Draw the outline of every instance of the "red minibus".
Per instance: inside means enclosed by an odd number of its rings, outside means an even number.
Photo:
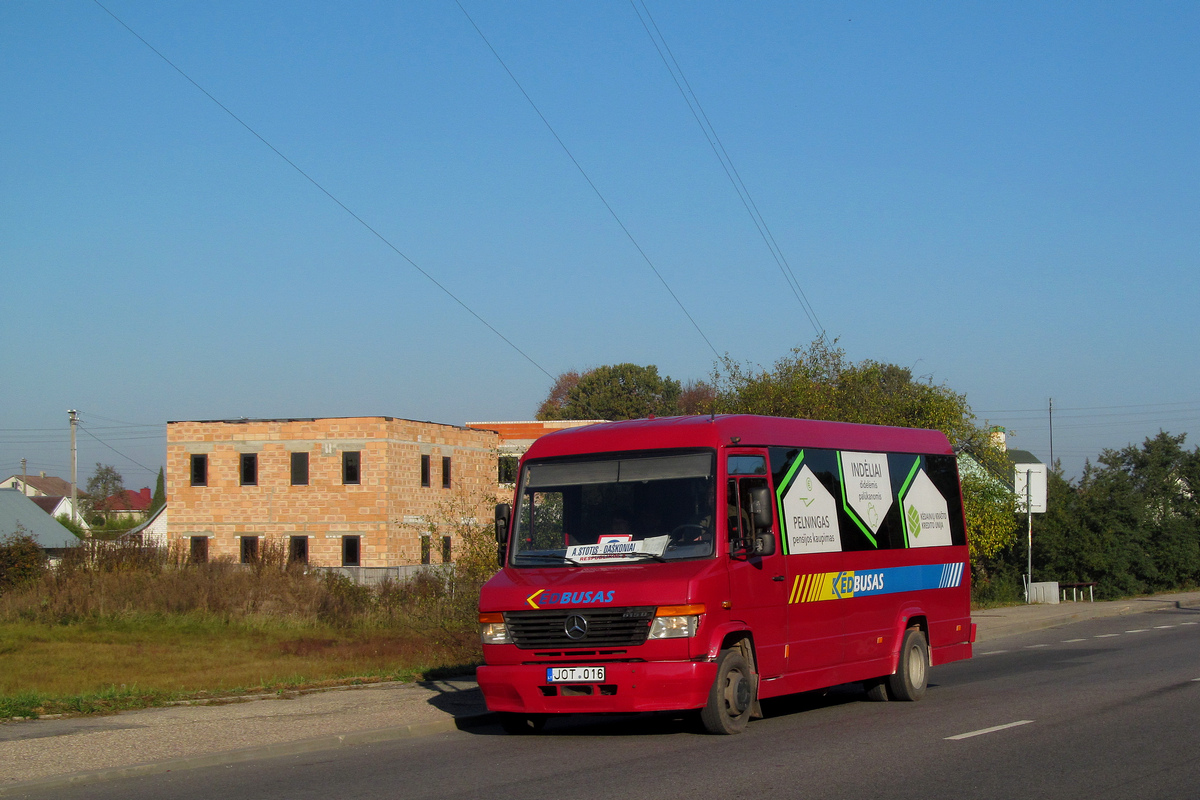
[[[759,699],[861,681],[872,699],[917,700],[925,693],[928,667],[970,657],[975,628],[970,618],[968,553],[956,459],[946,436],[936,431],[743,415],[662,418],[598,424],[551,433],[537,440],[521,460],[513,504],[497,505],[496,522],[502,569],[483,588],[478,612],[485,664],[476,674],[488,706],[511,732],[538,731],[550,714],[698,710],[707,731],[736,734],[759,712]]]

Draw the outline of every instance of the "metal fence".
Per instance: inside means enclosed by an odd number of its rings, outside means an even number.
[[[376,586],[387,580],[399,582],[406,580],[422,572],[442,573],[453,570],[453,564],[438,564],[434,565],[410,565],[379,567],[309,567],[310,571],[316,573],[329,573],[340,574],[359,584],[369,586]]]

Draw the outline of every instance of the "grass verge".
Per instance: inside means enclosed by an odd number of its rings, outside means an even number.
[[[282,693],[323,686],[397,680],[406,681],[471,671],[474,663],[447,657],[447,651],[414,634],[383,630],[349,631],[330,626],[294,625],[274,620],[228,622],[205,618],[172,616],[168,617],[129,617],[57,625],[23,622],[0,623],[0,718],[113,713],[117,711],[158,706],[183,700],[208,699],[275,692]]]

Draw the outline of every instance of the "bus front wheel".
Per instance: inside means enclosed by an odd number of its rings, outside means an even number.
[[[913,701],[921,699],[926,692],[929,659],[927,642],[924,633],[918,628],[911,628],[906,631],[902,643],[897,671],[888,678],[888,688],[890,696],[898,700]]]
[[[736,648],[723,651],[718,660],[717,674],[706,705],[701,712],[701,719],[706,731],[716,734],[735,734],[744,731],[752,713],[756,692],[756,678],[744,656]]]

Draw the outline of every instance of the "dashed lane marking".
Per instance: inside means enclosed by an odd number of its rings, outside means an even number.
[[[1135,629],[1133,630],[1128,630],[1124,632],[1126,633],[1135,633],[1146,632],[1150,629]]]
[[[1033,645],[1029,645],[1024,648],[1026,649],[1032,649],[1048,647],[1048,644],[1035,644]]]
[[[1085,641],[1087,640],[1084,638],[1073,638],[1075,639],[1062,640],[1062,643],[1073,643]]]
[[[1122,634],[1114,633],[1107,634],[1103,634],[1097,635],[1092,638],[1107,638],[1120,636]]]
[[[977,654],[980,656],[999,654],[1005,653],[1010,651],[1007,650],[998,650],[994,651],[990,651]]]
[[[1032,723],[1035,720],[1022,720],[1018,721],[974,731],[947,737],[944,740],[961,740],[991,733]]]

